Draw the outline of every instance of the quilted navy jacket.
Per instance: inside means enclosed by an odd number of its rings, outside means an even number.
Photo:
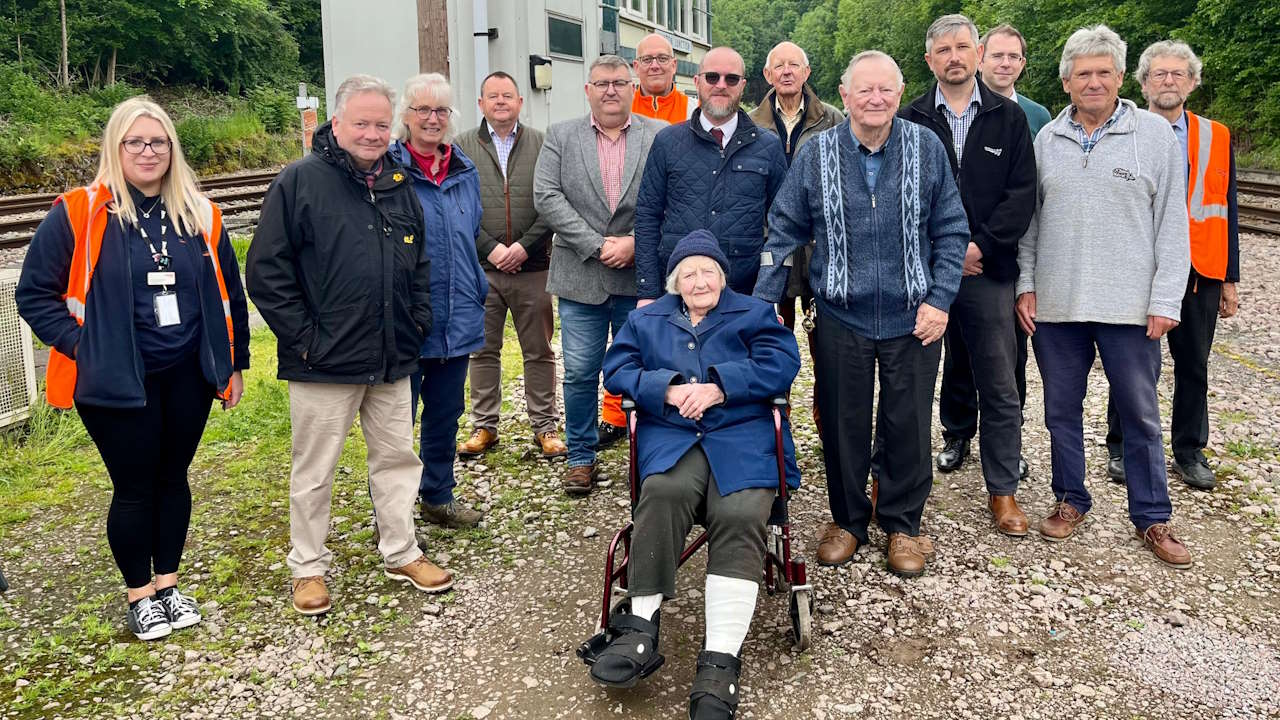
[[[753,290],[765,237],[765,222],[770,206],[788,171],[783,145],[775,135],[756,126],[745,112],[739,111],[736,132],[722,152],[717,141],[701,126],[699,108],[687,122],[667,127],[655,137],[644,171],[637,201],[635,221],[635,262],[638,297],[656,299],[664,293],[666,263],[677,242],[694,229],[706,229],[716,236],[730,262],[729,287],[748,296]]]

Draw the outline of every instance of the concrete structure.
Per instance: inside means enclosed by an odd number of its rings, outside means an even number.
[[[407,77],[419,72],[440,72],[450,78],[455,92],[455,128],[462,129],[478,125],[478,82],[492,70],[503,70],[515,77],[525,98],[521,121],[544,130],[550,123],[585,114],[588,108],[583,90],[588,63],[602,53],[614,53],[633,60],[635,44],[648,32],[663,32],[673,44],[679,65],[676,83],[681,90],[696,96],[691,77],[710,45],[710,0],[376,0],[321,0],[327,106],[332,107],[333,92],[344,77],[360,72],[378,75],[399,89]],[[533,89],[534,63],[549,62],[549,89]]]

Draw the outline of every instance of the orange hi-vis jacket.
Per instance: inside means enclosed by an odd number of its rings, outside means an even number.
[[[61,195],[54,203],[64,203],[75,242],[67,288],[64,299],[69,312],[82,327],[85,320],[86,301],[107,225],[112,220],[109,208],[114,196],[103,182],[91,186],[75,188]],[[202,234],[207,245],[223,307],[228,338],[234,367],[234,336],[230,299],[218,257],[217,246],[222,233],[222,218],[220,208],[201,197],[202,225],[210,229]],[[46,372],[46,400],[51,406],[68,409],[73,406],[77,375],[76,361],[55,349],[51,349]],[[228,399],[230,384],[218,393],[219,398]]]
[[[685,93],[673,87],[671,92],[664,96],[656,96],[646,95],[637,87],[633,97],[632,113],[661,120],[673,125],[684,122],[690,118],[689,98]]]
[[[1207,278],[1225,281],[1228,265],[1229,237],[1230,135],[1227,127],[1215,121],[1200,117],[1187,111],[1187,142],[1189,171],[1188,184],[1188,206],[1190,225],[1190,246],[1192,266],[1197,273]]]

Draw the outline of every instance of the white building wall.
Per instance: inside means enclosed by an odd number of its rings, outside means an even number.
[[[406,79],[418,71],[417,5],[415,0],[379,0],[375,3],[357,0],[321,0],[326,101],[326,107],[332,113],[334,94],[342,80],[356,73],[370,74],[385,80],[399,91]]]

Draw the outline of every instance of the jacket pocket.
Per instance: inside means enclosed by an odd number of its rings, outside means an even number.
[[[757,198],[764,197],[770,168],[762,161],[750,158],[746,159],[740,159],[734,158],[729,166],[731,173],[729,177],[730,185],[729,190],[730,194]]]
[[[340,374],[361,371],[367,363],[361,362],[370,351],[369,326],[365,305],[358,303],[337,308],[325,309],[319,312],[308,351],[307,364],[309,368],[323,369]]]

